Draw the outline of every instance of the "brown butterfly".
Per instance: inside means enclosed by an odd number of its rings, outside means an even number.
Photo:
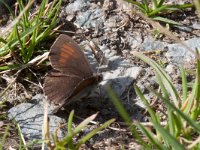
[[[102,75],[94,74],[85,56],[80,47],[73,39],[66,35],[62,34],[56,39],[50,50],[49,57],[53,69],[46,77],[44,83],[44,90],[45,94],[47,97],[48,101],[49,101],[57,105],[59,105],[59,108],[74,100],[78,99],[84,95],[86,95],[92,90],[90,89],[95,87],[101,80],[102,82]]]

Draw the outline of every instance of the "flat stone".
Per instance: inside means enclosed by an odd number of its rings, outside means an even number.
[[[82,10],[85,10],[87,8],[88,4],[87,5],[87,0],[76,0],[72,3],[68,4],[65,8],[65,12],[69,14],[72,14]]]
[[[166,56],[169,60],[170,61],[176,64],[181,64],[193,61],[195,57],[195,49],[200,47],[200,38],[194,38],[190,39],[184,42],[192,51],[191,51],[182,45],[180,44],[169,44],[167,47],[167,51]]]
[[[149,37],[145,38],[144,42],[141,44],[139,48],[142,50],[148,51],[155,50],[164,50],[164,49],[166,45],[166,43],[159,41],[152,37]]]
[[[7,113],[10,120],[14,119],[19,125],[22,133],[24,137],[31,141],[37,139],[42,139],[43,120],[44,118],[44,102],[43,104],[44,99],[45,99],[43,95],[37,94],[39,95],[34,96],[31,101],[33,103],[22,103],[10,109]],[[56,116],[49,114],[48,116],[50,120],[50,124],[49,122],[50,128],[50,134],[53,134],[60,123],[64,123],[64,120]],[[58,136],[60,138],[65,134],[60,130]],[[49,113],[51,113],[52,109],[51,107],[49,110]]]
[[[103,73],[104,79],[105,80],[101,82],[101,84],[104,88],[105,87],[108,85],[112,87],[113,91],[114,91],[120,96],[125,92],[126,88],[130,86],[136,78],[140,75],[143,70],[141,67],[131,67],[127,68],[121,67],[115,70],[111,70],[113,71]],[[106,97],[106,94],[105,95]]]
[[[97,9],[93,10],[89,10],[82,12],[81,11],[81,15],[77,15],[77,19],[76,19],[75,23],[78,27],[82,27],[90,29],[91,28],[99,28],[99,29],[103,28],[103,24],[104,20],[102,17],[104,16],[104,12],[100,9]]]

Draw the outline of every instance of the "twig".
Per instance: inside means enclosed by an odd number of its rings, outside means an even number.
[[[200,143],[200,135],[194,142],[187,147],[187,149],[191,149],[199,144],[197,143]]]
[[[19,132],[21,138],[26,150],[28,150],[26,146],[26,142],[22,133],[21,134],[21,129],[18,123],[17,125]]]
[[[23,65],[19,68],[16,68],[22,70],[28,67],[37,63],[38,64],[42,63],[42,61],[46,60],[48,58],[49,52],[45,52],[44,54],[36,57],[30,61],[28,63]],[[0,74],[6,73],[12,71],[13,70],[17,70],[15,69],[9,69],[11,70],[7,70],[0,72]]]

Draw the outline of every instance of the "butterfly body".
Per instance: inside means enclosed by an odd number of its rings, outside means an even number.
[[[76,100],[88,94],[88,90],[90,92],[92,88],[93,88],[102,80],[102,76],[98,74],[94,74],[84,54],[81,49],[75,41],[68,36],[66,35],[61,34],[54,43],[51,48],[49,56],[51,64],[53,68],[53,69],[46,77],[44,83],[44,91],[47,97],[48,101],[60,106],[61,107],[67,104],[72,101]]]

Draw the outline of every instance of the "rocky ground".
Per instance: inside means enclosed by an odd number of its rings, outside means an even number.
[[[141,102],[137,97],[133,88],[133,84],[137,84],[149,100],[153,100],[153,95],[146,90],[146,87],[150,86],[156,89],[158,88],[153,71],[150,67],[137,59],[131,53],[135,51],[140,51],[157,61],[166,71],[171,77],[179,90],[180,88],[179,72],[178,68],[181,64],[185,67],[190,69],[194,67],[194,56],[192,52],[180,44],[161,34],[155,34],[155,29],[151,28],[153,26],[132,10],[136,9],[131,5],[123,1],[107,0],[102,1],[84,0],[76,0],[65,3],[59,16],[61,22],[65,24],[59,32],[68,32],[83,48],[85,53],[94,69],[99,73],[103,74],[103,80],[94,93],[87,98],[79,102],[75,102],[69,105],[62,111],[53,115],[50,107],[49,112],[50,124],[52,134],[59,123],[65,123],[68,117],[70,110],[74,109],[76,116],[74,122],[75,126],[85,118],[97,112],[100,112],[94,122],[102,123],[109,119],[114,118],[118,119],[113,126],[116,128],[109,128],[96,135],[83,146],[83,149],[123,149],[139,149],[140,147],[136,144],[129,131],[126,130],[116,110],[110,101],[105,89],[109,84],[118,95],[133,120],[147,121],[147,115]],[[39,83],[43,84],[45,73],[32,69],[36,80],[30,81],[20,77],[17,80],[3,96],[2,100],[8,99],[8,106],[3,110],[11,121],[14,117],[19,126],[26,141],[30,141],[36,139],[41,139],[42,134],[43,110],[44,93]],[[171,14],[167,16],[183,24],[182,26],[174,26],[170,28],[171,32],[187,44],[193,51],[196,47],[200,47],[200,38],[198,37],[200,30],[200,24],[193,8],[188,10],[182,11],[175,14]],[[12,73],[6,73],[1,76],[1,90],[2,92],[13,79]],[[11,146],[15,149],[18,145],[18,139],[16,135],[16,130],[13,130],[6,143],[7,147]],[[95,59],[91,48],[96,44],[95,50],[103,52],[105,62],[100,62]],[[91,124],[82,134],[86,134],[98,125]],[[9,122],[6,120],[0,121],[0,126],[4,126]],[[67,132],[63,128],[59,134],[60,138]]]

